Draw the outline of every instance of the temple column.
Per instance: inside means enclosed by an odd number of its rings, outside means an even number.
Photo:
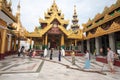
[[[98,55],[99,55],[100,51],[100,40],[99,42],[100,38],[98,37],[96,37],[95,40],[95,47],[96,49],[95,54]]]
[[[81,53],[84,53],[84,43],[82,39],[81,44]]]
[[[1,50],[0,54],[1,52],[0,56],[0,59],[4,59],[5,51],[5,45],[6,41],[7,31],[5,28],[2,32],[2,37]]]
[[[62,34],[61,37],[61,47],[64,48],[64,34]]]
[[[77,46],[77,40],[75,40],[75,46]]]
[[[18,39],[18,51],[20,48],[20,39]]]
[[[12,45],[13,39],[11,35],[11,39],[10,50],[12,50]]]
[[[114,33],[110,33],[112,34],[109,34],[109,45],[112,51],[113,49],[114,53],[116,51],[115,48],[115,40]]]
[[[48,38],[48,34],[46,34],[45,37],[45,48],[47,48]]]
[[[42,43],[42,45],[45,45],[45,41],[43,36]]]
[[[16,51],[16,36],[14,39],[14,51]]]
[[[11,49],[11,42],[12,36],[13,35],[9,34],[8,45],[8,51],[12,50]]]
[[[33,48],[32,47],[32,38],[30,38],[30,45],[29,49]]]
[[[90,40],[88,38],[87,43],[87,49],[90,53]]]
[[[77,44],[77,40],[75,38],[75,48],[74,48],[76,51]]]

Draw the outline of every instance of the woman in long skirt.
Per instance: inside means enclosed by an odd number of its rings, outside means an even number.
[[[87,69],[91,68],[90,67],[90,55],[87,49],[86,51],[85,57],[86,61],[85,59],[85,64],[84,68]]]

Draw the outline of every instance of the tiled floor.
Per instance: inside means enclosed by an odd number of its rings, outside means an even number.
[[[0,61],[0,80],[120,80],[120,67],[116,67],[115,65],[115,68],[117,72],[114,74],[108,72],[107,64],[105,64],[105,66],[103,63],[97,62],[94,60],[91,61],[91,67],[90,71],[103,71],[102,73],[106,73],[107,75],[100,74],[100,73],[92,72],[86,72],[82,71],[82,69],[84,66],[84,58],[82,57],[76,57],[76,65],[72,65],[71,62],[71,57],[67,57],[63,58],[62,56],[62,60],[63,61],[59,62],[57,57],[54,57],[52,61],[49,61],[49,57],[46,57],[45,60],[38,58],[40,57],[30,58],[26,57],[24,58],[20,57],[22,58],[15,57],[17,56],[15,55],[11,56],[5,58],[7,59]],[[75,69],[71,69],[66,67],[66,65],[70,67],[75,68]],[[80,69],[81,70],[74,70],[76,69]],[[104,65],[104,67],[102,66]]]

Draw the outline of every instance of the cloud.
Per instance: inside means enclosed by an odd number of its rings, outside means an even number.
[[[70,20],[70,25],[71,23],[71,22],[73,14],[74,9],[74,5],[76,5],[77,9],[77,11],[79,22],[80,25],[87,22],[89,18],[94,18],[94,17],[97,13],[101,13],[103,10],[105,6],[109,6],[115,3],[117,1],[115,0],[56,0],[56,2],[58,6],[58,7],[62,12],[64,15],[66,20]],[[35,26],[39,26],[39,17],[44,18],[44,12],[46,12],[48,8],[52,5],[53,1],[51,0],[21,0],[21,21],[23,25],[27,30],[31,32],[32,31],[33,31]],[[12,6],[13,12],[15,16],[15,14],[17,9],[17,5],[19,0],[12,0],[13,5]]]

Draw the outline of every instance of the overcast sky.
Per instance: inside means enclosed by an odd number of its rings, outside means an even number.
[[[116,3],[117,0],[56,0],[56,5],[57,3],[58,7],[62,12],[63,13],[66,20],[70,20],[70,24],[69,26],[71,25],[71,21],[73,14],[74,9],[74,5],[76,5],[77,11],[79,22],[80,25],[82,25],[82,23],[86,23],[90,17],[91,19],[98,13],[102,13],[104,9],[105,5],[106,6],[110,7],[112,4]],[[30,32],[34,31],[35,26],[39,26],[40,25],[39,22],[39,18],[44,18],[44,12],[46,12],[48,8],[52,5],[53,1],[54,0],[20,0],[21,8],[21,21],[23,26]],[[19,0],[12,0],[12,7],[13,13],[15,16],[17,9],[17,7]]]

